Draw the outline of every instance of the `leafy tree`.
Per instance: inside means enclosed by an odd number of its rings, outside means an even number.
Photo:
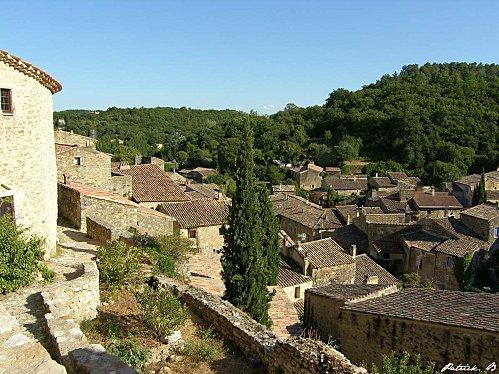
[[[477,205],[485,203],[487,200],[486,192],[485,187],[485,178],[484,173],[482,173],[481,178],[478,184],[475,188],[473,192],[472,199],[472,203],[473,205]]]
[[[342,197],[339,195],[337,191],[332,188],[329,188],[327,191],[325,202],[325,207],[332,207],[334,206],[341,201],[342,201]]]
[[[259,202],[259,193],[253,169],[253,137],[249,122],[244,125],[242,136],[243,140],[239,148],[236,160],[236,171],[234,177],[236,184],[236,190],[232,199],[228,220],[228,225],[224,235],[225,242],[222,252],[221,260],[222,266],[222,276],[225,286],[224,298],[250,315],[257,321],[268,326],[270,325],[268,310],[271,296],[267,290],[267,282],[269,275],[269,268],[263,243],[263,231],[261,223],[261,210]]]
[[[472,291],[473,289],[474,274],[473,257],[473,253],[467,253],[461,258],[455,259],[455,267],[454,267],[456,279],[457,279],[461,291]]]
[[[404,170],[402,165],[392,160],[387,161],[382,161],[369,163],[363,167],[362,172],[366,174],[370,178],[375,176],[377,172],[379,176],[385,176],[387,172],[392,171],[403,172]]]
[[[337,146],[334,147],[334,151],[337,158],[339,162],[352,160],[358,158],[360,149],[362,145],[362,141],[360,138],[354,137],[350,135],[345,135],[342,139]]]
[[[410,353],[405,352],[398,358],[393,352],[388,355],[383,355],[383,363],[381,367],[373,364],[372,372],[375,374],[431,374],[435,373],[435,363],[429,362],[425,364],[423,363],[420,355],[415,355],[415,359],[411,359]]]

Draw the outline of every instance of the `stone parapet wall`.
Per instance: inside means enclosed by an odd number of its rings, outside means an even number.
[[[81,226],[81,205],[80,201],[81,197],[78,191],[62,184],[58,184],[58,192],[57,196],[58,200],[58,211],[60,215],[66,219],[75,227],[80,228]]]
[[[136,225],[131,227],[136,228],[139,233],[144,234],[155,237],[160,236],[173,234],[173,230],[174,218],[173,218],[162,213],[151,209],[139,206],[137,213]]]
[[[102,243],[113,240],[118,239],[122,236],[123,232],[118,230],[111,226],[106,222],[97,217],[92,217],[87,216],[86,221],[87,235],[91,238],[95,239]]]
[[[166,278],[161,278],[160,283],[167,287],[172,287],[184,303],[207,323],[212,325],[223,338],[231,342],[241,349],[248,356],[261,361],[266,367],[269,373],[342,373],[368,373],[365,369],[353,365],[339,352],[319,341],[301,338],[295,338],[288,340],[282,340],[264,326],[256,322],[243,312],[227,302],[200,289],[190,286],[172,285]]]

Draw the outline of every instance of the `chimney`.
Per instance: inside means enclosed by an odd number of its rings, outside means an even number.
[[[435,194],[435,188],[432,188],[431,191],[431,195],[434,196]]]
[[[368,284],[379,284],[379,280],[378,276],[366,276],[365,283]]]
[[[355,260],[356,256],[356,249],[357,249],[355,244],[352,244],[351,247],[351,255]]]
[[[356,180],[356,176],[354,174],[353,179],[354,183]]]
[[[350,214],[347,214],[347,220],[346,218],[347,225],[351,224],[351,219]]]
[[[360,215],[360,208],[356,208],[356,217],[359,217]]]
[[[309,261],[307,256],[305,254],[304,259],[303,272],[304,273],[302,274],[306,276],[307,274],[307,270],[309,266]]]
[[[378,177],[378,173],[376,171],[375,176],[377,179]]]
[[[217,190],[217,199],[218,201],[222,201],[223,199],[223,195],[221,191],[219,190]]]

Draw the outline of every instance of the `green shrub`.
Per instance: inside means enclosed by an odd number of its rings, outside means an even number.
[[[47,267],[44,263],[38,263],[37,267],[41,274],[43,279],[47,282],[50,283],[54,281],[55,277],[55,272]]]
[[[143,310],[143,319],[156,333],[158,338],[162,338],[172,333],[177,328],[184,324],[188,316],[186,309],[177,297],[168,290],[162,289],[155,291],[150,288],[146,288],[142,293],[136,295],[137,299]]]
[[[120,288],[134,280],[139,270],[139,251],[136,247],[128,246],[120,241],[116,240],[107,243],[107,244],[99,248],[97,256],[97,263],[100,273],[100,278],[103,283],[110,287],[110,289],[115,290]]]
[[[189,356],[196,362],[210,362],[215,360],[220,357],[223,353],[223,341],[219,339],[214,335],[213,331],[210,327],[209,329],[203,330],[199,332],[199,340],[190,339],[185,342],[182,352],[185,355]]]
[[[388,355],[383,355],[383,363],[381,367],[374,365],[372,370],[373,374],[432,374],[436,372],[434,371],[435,363],[429,362],[423,365],[420,355],[415,355],[412,360],[408,352],[404,352],[400,357],[396,357],[393,352]]]
[[[125,363],[137,369],[139,369],[143,367],[148,357],[149,353],[147,349],[143,347],[136,341],[132,339],[127,339],[119,340],[115,339],[107,346],[107,350],[111,353],[117,356]]]
[[[31,283],[37,263],[43,256],[44,239],[33,236],[28,236],[25,228],[17,227],[13,221],[10,215],[0,216],[0,293],[12,292]]]
[[[429,282],[423,282],[420,277],[417,273],[406,273],[408,274],[403,274],[399,279],[399,285],[404,288],[417,288],[434,289],[435,285],[433,283]]]

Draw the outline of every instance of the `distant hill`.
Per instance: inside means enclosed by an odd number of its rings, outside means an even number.
[[[65,118],[67,129],[87,135],[90,129],[96,130],[102,150],[117,153],[117,143],[111,141],[117,137],[124,141],[124,145],[144,154],[156,154],[168,159],[175,158],[187,165],[217,166],[230,173],[237,144],[238,127],[242,120],[250,120],[254,125],[259,177],[276,182],[286,177],[272,164],[274,159],[295,163],[311,157],[320,164],[339,164],[353,158],[367,158],[385,163],[375,164],[371,171],[379,165],[380,171],[385,167],[397,167],[419,176],[426,182],[438,184],[471,172],[495,169],[499,161],[499,65],[451,63],[444,64],[407,65],[398,73],[383,76],[376,82],[356,91],[337,89],[332,92],[324,105],[301,108],[289,103],[286,109],[269,117],[229,110],[198,110],[183,108],[140,108],[126,109],[110,108],[97,114],[91,111],[71,110],[54,113],[54,119]],[[164,150],[158,150],[155,144],[165,144]]]

